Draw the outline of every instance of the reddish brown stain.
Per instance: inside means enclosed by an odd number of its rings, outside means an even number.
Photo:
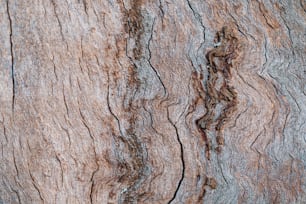
[[[206,55],[208,62],[208,78],[206,84],[205,99],[203,98],[205,107],[207,111],[204,116],[197,120],[197,124],[205,143],[206,153],[207,159],[210,160],[210,151],[212,150],[211,139],[207,137],[209,131],[215,132],[216,136],[216,142],[218,146],[215,149],[217,153],[221,153],[221,146],[223,146],[225,142],[221,132],[224,125],[236,109],[237,103],[237,94],[233,87],[228,84],[231,79],[232,60],[236,58],[237,54],[236,54],[238,39],[234,35],[232,30],[224,26],[221,31],[217,32],[215,39],[215,42],[218,46],[209,51]],[[216,107],[218,103],[223,106],[221,113],[216,119]],[[218,89],[218,81],[222,83],[221,87]],[[195,88],[204,92],[204,89],[199,89],[196,85]]]
[[[216,136],[215,141],[216,139],[217,146],[214,150],[220,154],[222,146],[226,143],[221,132],[227,119],[231,117],[232,113],[236,110],[237,103],[237,94],[234,89],[234,88],[229,85],[231,78],[232,59],[236,58],[236,52],[238,40],[230,29],[224,27],[221,31],[217,32],[215,39],[215,43],[220,45],[207,52],[206,57],[208,61],[208,78],[206,82],[206,90],[204,90],[202,82],[203,78],[204,78],[202,74],[198,75],[196,72],[192,73],[192,84],[197,96],[195,100],[196,103],[201,100],[203,101],[206,109],[207,110],[205,115],[196,121],[197,126],[205,145],[205,154],[207,159],[210,160],[212,147],[212,143],[211,138],[208,138],[208,131],[214,131]],[[216,189],[218,185],[216,179],[212,177],[206,177],[204,184],[202,187],[198,201],[202,201],[207,190],[206,187],[212,189]],[[216,119],[216,107],[218,103],[223,104],[223,108],[221,113]],[[219,88],[217,84],[220,79],[222,84]]]
[[[141,58],[143,51],[143,47],[141,41],[141,37],[144,32],[143,19],[142,13],[141,12],[141,8],[143,4],[143,0],[135,0],[131,2],[131,9],[125,11],[124,14],[124,22],[125,32],[129,34],[130,38],[133,38],[135,41],[135,47],[133,50],[133,56],[135,60],[139,60]]]
[[[217,181],[213,178],[207,178],[206,181],[206,183],[204,183],[212,189],[216,189],[217,187]]]

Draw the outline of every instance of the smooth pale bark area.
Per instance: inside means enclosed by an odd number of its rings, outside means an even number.
[[[0,203],[181,203],[306,203],[306,12],[306,2],[302,0],[245,0],[241,1],[225,0],[99,0],[0,0],[0,150]]]

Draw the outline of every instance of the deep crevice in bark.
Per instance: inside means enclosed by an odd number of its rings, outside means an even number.
[[[195,10],[191,4],[190,0],[187,0],[188,7],[190,8],[193,14],[193,15],[198,22],[199,22],[202,29],[203,35],[203,43],[202,41],[198,49],[199,50],[205,41],[206,39],[205,31],[206,29],[202,20],[202,18],[200,14],[198,13],[200,12],[195,11]]]
[[[13,43],[13,34],[12,21],[10,13],[9,4],[9,0],[7,0],[6,3],[7,9],[7,13],[9,21],[9,25],[10,37],[9,36],[10,41],[10,45],[11,63],[11,69],[12,87],[12,108],[13,114],[15,109],[15,104],[16,86],[15,75],[14,64],[14,60]]]
[[[169,114],[169,106],[167,109],[167,116],[168,120],[175,129],[177,140],[178,144],[179,142],[180,150],[180,157],[182,165],[182,168],[181,177],[178,183],[174,193],[172,197],[169,201],[168,204],[172,203],[175,199],[177,195],[185,176],[185,166],[184,153],[184,149],[183,144],[180,137],[178,133],[178,130],[176,124],[171,121]]]

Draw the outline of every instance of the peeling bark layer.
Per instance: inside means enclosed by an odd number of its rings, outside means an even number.
[[[306,197],[306,61],[306,4],[302,1],[229,1],[171,0],[147,1],[143,0],[75,1],[51,0],[47,1],[1,0],[0,5],[1,24],[0,97],[0,139],[1,147],[0,162],[0,203],[306,203]]]

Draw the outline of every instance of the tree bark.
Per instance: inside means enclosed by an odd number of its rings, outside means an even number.
[[[1,36],[0,53],[0,120],[1,162],[0,203],[261,203],[306,203],[306,197],[306,31],[306,4],[304,0],[263,1],[259,0],[228,1],[200,0],[110,0],[106,1],[84,0],[39,0],[0,0]]]

